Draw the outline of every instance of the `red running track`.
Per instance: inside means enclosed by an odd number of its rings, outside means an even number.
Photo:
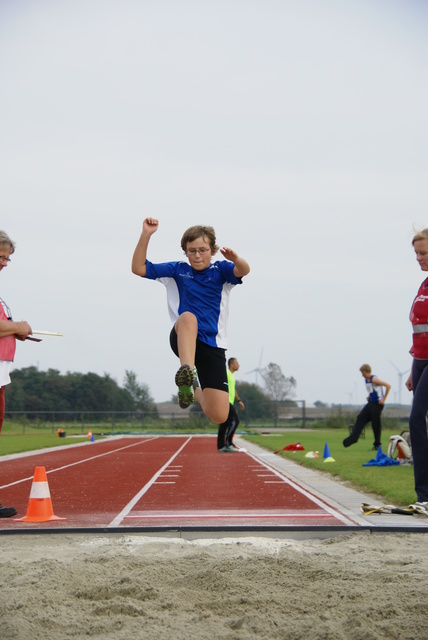
[[[39,529],[102,529],[131,528],[141,530],[186,529],[269,528],[345,527],[356,526],[354,522],[245,450],[233,453],[217,453],[215,438],[198,436],[168,437],[116,437],[105,440],[47,450],[0,461],[0,503],[17,509],[19,518],[26,514],[35,466],[45,467],[54,514],[66,520],[37,523],[18,522],[14,518],[0,519],[0,532]]]

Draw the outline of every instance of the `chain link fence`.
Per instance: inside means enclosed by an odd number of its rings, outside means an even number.
[[[163,403],[156,411],[132,411],[128,412],[106,411],[6,411],[5,419],[13,423],[15,429],[24,432],[47,430],[54,432],[60,430],[81,436],[91,431],[104,434],[135,433],[178,433],[182,432],[199,433],[213,433],[217,431],[217,425],[208,420],[201,411],[196,410],[197,404],[190,409],[182,410],[176,405]],[[339,405],[330,407],[307,408],[305,400],[281,402],[270,401],[253,403],[246,401],[244,411],[238,410],[240,421],[238,431],[248,430],[296,428],[304,429],[320,423],[329,428],[339,428],[346,427],[354,421],[360,407]],[[404,421],[408,418],[410,407],[385,406],[383,420]]]

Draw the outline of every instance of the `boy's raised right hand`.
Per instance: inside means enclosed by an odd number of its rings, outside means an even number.
[[[149,217],[143,220],[143,229],[133,255],[131,269],[133,273],[142,277],[146,277],[147,269],[146,265],[147,259],[147,250],[151,235],[157,231],[159,224],[156,218]]]
[[[151,235],[157,231],[159,224],[158,220],[157,219],[152,217],[147,217],[143,222],[143,232],[147,234],[147,235]]]

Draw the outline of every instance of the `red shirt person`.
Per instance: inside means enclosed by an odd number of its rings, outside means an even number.
[[[413,302],[410,315],[413,331],[413,342],[410,352],[413,357],[411,372],[406,383],[408,390],[413,392],[413,400],[411,412],[409,419],[409,427],[417,502],[411,505],[417,511],[428,515],[428,440],[427,429],[428,395],[428,277],[421,285]],[[424,229],[415,235],[412,242],[416,257],[422,271],[428,271],[428,229]]]

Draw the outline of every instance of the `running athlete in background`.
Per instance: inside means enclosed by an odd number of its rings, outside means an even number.
[[[242,278],[250,272],[249,264],[230,248],[223,247],[219,251],[226,260],[210,261],[218,250],[214,228],[207,226],[193,226],[186,230],[181,240],[181,246],[188,260],[154,264],[147,260],[147,251],[150,238],[158,229],[159,224],[157,219],[149,217],[144,220],[142,232],[134,252],[132,262],[132,272],[137,275],[160,282],[166,286],[169,314],[174,324],[170,336],[170,345],[175,354],[179,357],[181,365],[175,376],[175,382],[178,387],[178,401],[181,408],[187,408],[195,399],[200,405],[205,415],[217,425],[227,420],[229,405],[225,353],[227,346],[227,334],[229,295],[234,286],[242,283]]]
[[[369,364],[364,364],[359,368],[365,381],[368,394],[367,403],[358,415],[350,435],[342,441],[345,448],[357,442],[364,427],[371,421],[374,436],[374,449],[378,449],[381,444],[381,415],[385,401],[391,388],[390,384],[382,380],[377,376],[372,374],[372,370]],[[382,388],[385,387],[385,392]]]
[[[415,490],[417,497],[417,502],[413,506],[419,511],[428,514],[428,447],[427,424],[428,400],[428,278],[423,281],[413,302],[410,314],[410,319],[413,329],[413,344],[410,352],[413,357],[412,369],[406,385],[409,391],[413,391],[413,400],[409,423],[410,438],[412,451],[415,485]],[[428,228],[416,234],[412,241],[417,260],[422,271],[428,271]]]
[[[239,370],[239,363],[236,357],[232,357],[228,359],[228,366],[227,373],[229,396],[229,414],[227,419],[224,423],[220,424],[218,430],[217,447],[219,452],[231,452],[235,451],[235,447],[233,444],[233,437],[240,422],[237,412],[234,405],[236,400],[243,411],[245,408],[243,401],[239,397],[236,390],[235,372]]]

